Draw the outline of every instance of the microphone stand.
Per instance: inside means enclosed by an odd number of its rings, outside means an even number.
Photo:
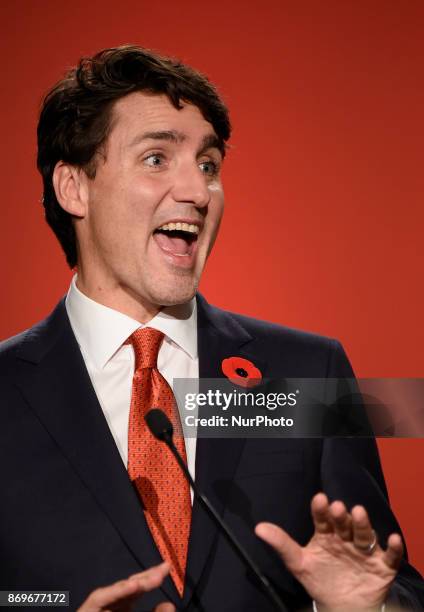
[[[211,517],[219,526],[234,549],[243,561],[256,576],[265,592],[273,603],[276,609],[280,612],[288,612],[286,607],[270,582],[242,545],[229,527],[221,518],[206,496],[199,491],[173,441],[173,427],[167,416],[160,409],[152,409],[145,415],[145,419],[148,426],[153,435],[160,440],[164,441],[174,456],[188,481],[195,495],[203,505]]]

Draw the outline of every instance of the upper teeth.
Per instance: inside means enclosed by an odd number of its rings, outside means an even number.
[[[200,233],[199,232],[199,228],[197,225],[185,223],[178,222],[176,223],[168,223],[163,225],[158,228],[160,230],[170,230],[168,231],[176,230],[180,230],[196,234]]]

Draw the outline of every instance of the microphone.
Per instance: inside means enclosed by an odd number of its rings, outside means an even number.
[[[173,442],[173,428],[172,424],[166,415],[162,410],[154,408],[149,411],[144,417],[148,427],[152,434],[159,440],[164,442],[173,454],[190,485],[195,495],[203,505],[219,529],[226,537],[244,563],[257,578],[263,589],[279,612],[289,612],[270,582],[250,556],[228,526],[219,515],[206,496],[199,491],[190,474],[186,465]]]

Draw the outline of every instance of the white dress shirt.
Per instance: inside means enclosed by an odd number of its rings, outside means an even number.
[[[158,314],[145,325],[115,310],[98,303],[84,295],[76,286],[77,277],[74,275],[66,299],[66,310],[99,402],[120,454],[126,468],[128,463],[128,429],[132,384],[134,369],[134,352],[132,346],[124,343],[136,329],[147,326],[159,330],[165,334],[158,356],[158,368],[172,389],[174,378],[198,379],[199,369],[197,345],[197,307],[195,298],[183,305],[163,308]],[[188,467],[191,477],[195,477],[196,436],[185,438]]]

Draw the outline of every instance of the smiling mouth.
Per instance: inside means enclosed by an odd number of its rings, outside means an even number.
[[[200,229],[198,225],[176,222],[178,223],[168,223],[161,226],[153,232],[153,234],[158,245],[162,250],[177,258],[190,258],[194,251]]]

